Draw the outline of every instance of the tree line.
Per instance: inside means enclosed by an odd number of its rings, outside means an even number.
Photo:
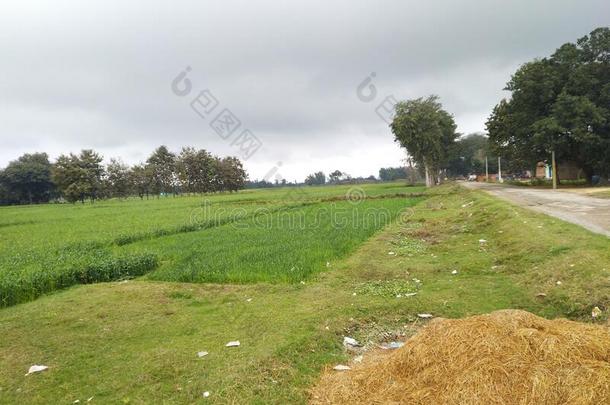
[[[495,156],[501,156],[503,169],[516,173],[528,170],[534,172],[538,162],[550,160],[552,154],[556,155],[557,164],[574,163],[583,170],[589,182],[595,175],[607,180],[610,175],[610,28],[605,27],[597,29],[574,43],[563,44],[551,57],[534,60],[520,67],[504,89],[511,92],[511,97],[500,101],[485,124],[489,135],[473,134],[463,138],[457,131],[453,116],[444,110],[436,95],[398,102],[395,107],[395,115],[390,126],[396,141],[406,149],[415,165],[424,172],[427,186],[436,185],[444,174],[465,175],[468,171],[480,173],[486,160],[491,171],[497,170]]]
[[[196,149],[192,147],[183,147],[179,153],[173,153],[165,146],[160,146],[151,153],[146,162],[131,166],[123,163],[121,159],[111,158],[108,164],[104,165],[102,156],[93,150],[86,149],[77,154],[62,154],[52,163],[46,153],[25,154],[8,164],[6,168],[0,170],[0,204],[27,204],[48,202],[52,200],[63,200],[73,202],[110,198],[126,198],[130,196],[146,197],[189,193],[232,192],[243,188],[248,178],[241,161],[235,157],[220,158],[203,149]]]

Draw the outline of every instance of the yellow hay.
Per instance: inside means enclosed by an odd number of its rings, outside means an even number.
[[[564,320],[547,320],[524,311],[504,310],[457,320],[439,319],[431,322],[407,342],[403,347],[384,356],[367,354],[363,363],[346,372],[338,372],[328,368],[312,394],[312,403],[354,404],[358,403],[375,404],[405,403],[410,404],[610,404],[610,328]]]

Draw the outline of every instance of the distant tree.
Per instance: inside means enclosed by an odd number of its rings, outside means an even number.
[[[268,188],[274,187],[274,183],[267,181],[263,179],[264,180],[255,180],[246,182],[245,187],[245,188],[249,189]]]
[[[219,164],[221,184],[221,190],[233,192],[244,188],[247,177],[246,173],[243,169],[243,165],[239,159],[235,157],[227,157],[220,160]]]
[[[487,156],[488,164],[488,170],[492,173],[497,172],[497,157],[491,149],[487,136],[480,133],[474,133],[460,138],[453,144],[448,153],[447,173],[451,176],[466,176],[470,174],[481,174],[485,172],[485,159]],[[508,169],[508,161],[504,160],[504,169]]]
[[[118,158],[111,160],[105,168],[102,164],[103,157],[91,150],[83,150],[77,155],[72,153],[59,156],[54,164],[50,163],[46,153],[25,154],[0,171],[0,205],[23,203],[34,203],[47,202],[52,196],[60,196],[71,202],[90,200],[112,197],[124,198],[130,195],[137,195],[142,199],[152,194],[187,192],[199,193],[221,191],[235,191],[246,187],[248,176],[241,161],[235,157],[220,158],[211,154],[205,150],[197,150],[191,147],[183,147],[178,158],[163,145],[154,151],[144,164],[135,165],[131,168]],[[267,186],[273,184],[264,181],[248,183],[248,186]],[[284,178],[276,185],[289,185]]]
[[[4,179],[4,171],[0,169],[0,205],[7,205],[12,203],[12,201]]]
[[[397,142],[404,147],[417,164],[424,168],[427,186],[432,186],[437,183],[440,172],[446,161],[448,151],[457,136],[456,125],[452,116],[443,109],[436,96],[430,96],[426,99],[420,98],[414,100],[402,101],[396,104],[396,114],[390,126]]]
[[[49,200],[53,186],[51,179],[51,164],[46,153],[35,153],[31,154],[24,154],[15,161],[11,161],[3,171],[1,179],[6,199],[16,203],[37,203],[50,201]]]
[[[329,174],[329,182],[331,183],[335,183],[339,182],[344,175],[344,173],[338,170],[335,170]]]
[[[177,177],[175,173],[176,165],[176,157],[166,146],[162,145],[155,150],[147,160],[147,167],[151,174],[152,179],[151,186],[151,191],[158,196],[160,194],[176,193]]]
[[[305,184],[310,185],[322,185],[326,183],[326,177],[324,173],[320,171],[313,174],[308,175],[306,179],[305,180]]]
[[[91,150],[82,150],[79,155],[70,154],[68,155],[61,155],[53,166],[52,171],[52,177],[53,181],[58,187],[63,196],[70,202],[81,201],[83,204],[87,197],[93,202],[97,197],[102,185],[102,177],[104,170],[101,164],[103,158],[98,154]]]
[[[215,174],[216,164],[212,155],[205,150],[197,150],[191,147],[184,147],[178,156],[176,162],[176,168],[178,179],[182,189],[188,192],[199,193],[213,191],[213,181]]]
[[[379,171],[379,176],[380,180],[385,181],[392,181],[400,179],[406,179],[407,175],[406,171],[404,167],[398,167],[394,168],[391,167],[387,168],[381,168]]]
[[[501,101],[494,109],[487,122],[487,128],[493,148],[498,153],[531,169],[535,167],[536,162],[549,159],[551,150],[555,151],[558,162],[569,161],[576,163],[582,168],[589,179],[596,173],[606,177],[610,174],[610,90],[610,27],[597,29],[574,43],[564,44],[549,57],[526,63],[515,72],[505,89],[511,92],[510,99]]]
[[[131,192],[139,196],[142,200],[146,195],[147,199],[151,191],[152,178],[152,174],[148,166],[143,164],[139,164],[132,167],[129,172],[129,183],[131,186]]]
[[[197,160],[197,151],[192,147],[183,147],[176,159],[176,171],[181,191],[191,193],[196,192],[196,183],[200,169]]]
[[[102,177],[104,174],[104,168],[102,165],[103,157],[92,150],[86,149],[81,151],[79,158],[80,164],[84,174],[85,174],[85,181],[88,187],[88,196],[92,202],[97,198],[102,184]]]
[[[124,198],[130,194],[131,190],[130,168],[119,159],[112,158],[106,168],[106,176],[107,188],[110,196]]]

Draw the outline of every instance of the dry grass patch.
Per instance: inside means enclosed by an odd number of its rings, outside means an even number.
[[[386,356],[374,354],[371,359],[346,372],[327,370],[312,394],[312,403],[319,404],[324,403],[345,404],[349,403],[470,404],[527,404],[534,403],[557,404],[598,404],[610,402],[610,329],[604,326],[585,324],[567,320],[547,320],[524,311],[502,310],[488,314],[453,320],[439,319],[431,322],[399,349]]]

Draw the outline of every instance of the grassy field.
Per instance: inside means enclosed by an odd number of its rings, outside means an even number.
[[[156,252],[162,258],[153,272],[137,280],[78,286],[0,311],[0,403],[70,403],[76,400],[106,403],[305,403],[322,367],[348,360],[341,344],[343,336],[352,336],[363,342],[377,342],[411,334],[421,323],[415,315],[425,311],[441,317],[459,317],[506,308],[524,309],[549,318],[564,317],[591,322],[591,308],[597,305],[605,311],[599,322],[606,322],[610,299],[610,245],[607,238],[561,221],[518,208],[479,192],[446,185],[423,198],[403,200],[403,206],[388,198],[367,200],[361,204],[380,204],[395,216],[385,229],[352,232],[329,247],[334,239],[323,232],[287,232],[285,224],[270,230],[271,236],[253,227],[224,225],[208,230],[150,238],[111,248],[133,253]],[[297,284],[281,270],[287,267],[270,262],[268,275],[262,263],[277,256],[278,263],[291,263],[312,249],[312,264]],[[189,281],[258,281],[246,284],[183,283],[156,281],[164,278],[180,280],[179,270],[198,260],[201,266],[187,271]],[[239,255],[252,261],[251,273],[244,275],[229,256]],[[48,372],[23,377],[31,364],[48,364]],[[270,244],[270,256],[251,256],[251,248]],[[321,205],[326,197],[317,194],[314,204],[293,208],[298,212]],[[224,234],[217,243],[203,235],[210,231]],[[223,347],[230,340],[241,340],[240,348]],[[209,356],[198,358],[197,351],[209,351]],[[239,242],[246,243],[243,251],[233,247]],[[210,398],[203,399],[202,392],[210,391]],[[219,271],[208,274],[205,266]],[[409,192],[404,187],[393,192]],[[191,238],[201,237],[201,245]]]
[[[328,261],[345,254],[377,230],[391,221],[410,202],[396,194],[421,192],[422,188],[408,188],[396,183],[364,185],[356,188],[347,186],[294,188],[248,191],[233,194],[121,201],[107,201],[82,205],[54,205],[0,208],[0,307],[31,300],[45,293],[77,284],[116,280],[143,275],[158,268],[150,277],[161,280],[250,282],[259,280],[274,281],[298,281],[321,268]],[[366,201],[345,201],[346,197],[357,200],[361,194],[368,196]],[[341,223],[345,229],[332,225],[332,221]],[[270,225],[279,232],[267,232]]]

